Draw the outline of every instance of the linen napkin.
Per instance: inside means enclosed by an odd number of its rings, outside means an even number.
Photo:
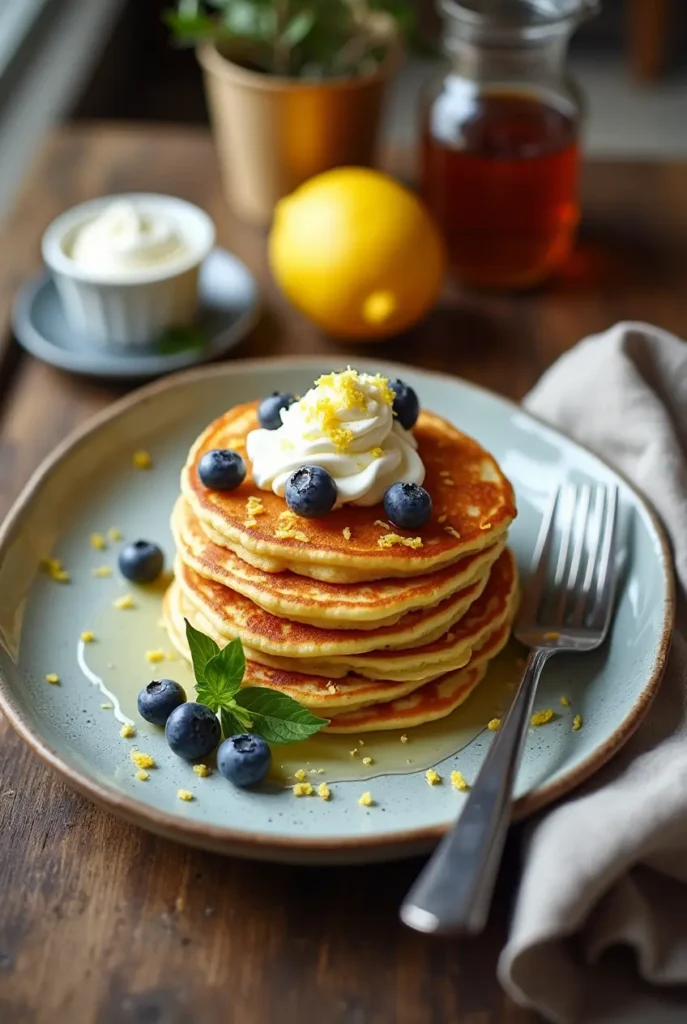
[[[664,331],[643,323],[620,323],[605,333],[587,338],[562,357],[544,376],[525,401],[526,407],[590,448],[619,469],[654,503],[673,544],[678,590],[678,610],[674,639],[663,682],[646,720],[621,752],[580,790],[529,825],[525,839],[524,868],[509,939],[499,961],[499,979],[516,1002],[536,1010],[555,1024],[660,1024],[687,1021],[687,961],[687,615],[684,602],[687,585],[687,343]]]

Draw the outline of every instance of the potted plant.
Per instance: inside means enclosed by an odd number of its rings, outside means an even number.
[[[313,175],[339,165],[368,165],[373,163],[385,85],[398,62],[402,39],[410,27],[412,16],[411,0],[179,0],[177,9],[166,14],[177,43],[195,45],[204,76],[209,107],[227,198],[239,216],[254,223],[267,224],[277,201]]]

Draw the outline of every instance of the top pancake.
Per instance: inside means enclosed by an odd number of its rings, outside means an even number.
[[[433,513],[430,522],[417,531],[400,531],[385,523],[381,506],[359,507],[348,504],[320,519],[300,519],[290,514],[282,497],[256,488],[249,463],[245,481],[233,492],[208,491],[198,480],[197,466],[204,453],[217,447],[238,450],[245,456],[246,435],[258,426],[256,401],[233,408],[209,425],[192,447],[181,477],[182,491],[212,542],[230,549],[247,562],[269,572],[289,571],[333,583],[342,583],[428,574],[495,543],[505,532],[516,513],[512,488],[494,459],[478,443],[435,414],[423,411],[413,431],[426,471],[424,485],[433,499]],[[249,499],[259,499],[263,511],[251,515],[246,507]],[[420,538],[415,547],[402,544]]]
[[[210,541],[185,499],[179,497],[172,515],[172,528],[179,558],[199,575],[224,585],[248,598],[265,610],[279,616],[317,626],[332,626],[337,629],[372,629],[397,622],[408,611],[433,606],[467,586],[495,562],[502,550],[504,541],[500,541],[478,552],[466,556],[455,563],[426,576],[342,585],[312,579],[286,571],[279,573],[267,573],[249,564],[228,549]]]

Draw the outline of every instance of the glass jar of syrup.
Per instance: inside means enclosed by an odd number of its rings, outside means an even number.
[[[444,46],[451,63],[448,72],[433,88],[423,104],[421,190],[445,235],[452,272],[461,280],[479,286],[512,289],[525,288],[541,282],[563,263],[573,245],[579,218],[578,182],[581,109],[580,95],[564,70],[568,39],[581,20],[598,9],[596,0],[439,0],[444,20]]]

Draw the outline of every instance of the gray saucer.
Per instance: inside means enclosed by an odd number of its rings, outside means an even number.
[[[106,378],[150,378],[220,357],[234,347],[252,329],[258,318],[258,291],[255,279],[239,259],[224,249],[215,248],[202,265],[199,278],[199,306],[197,322],[192,328],[169,332],[155,343],[125,350],[96,346],[86,337],[75,335],[69,328],[52,278],[45,270],[26,281],[15,298],[12,322],[14,333],[19,343],[36,358],[71,372]]]

